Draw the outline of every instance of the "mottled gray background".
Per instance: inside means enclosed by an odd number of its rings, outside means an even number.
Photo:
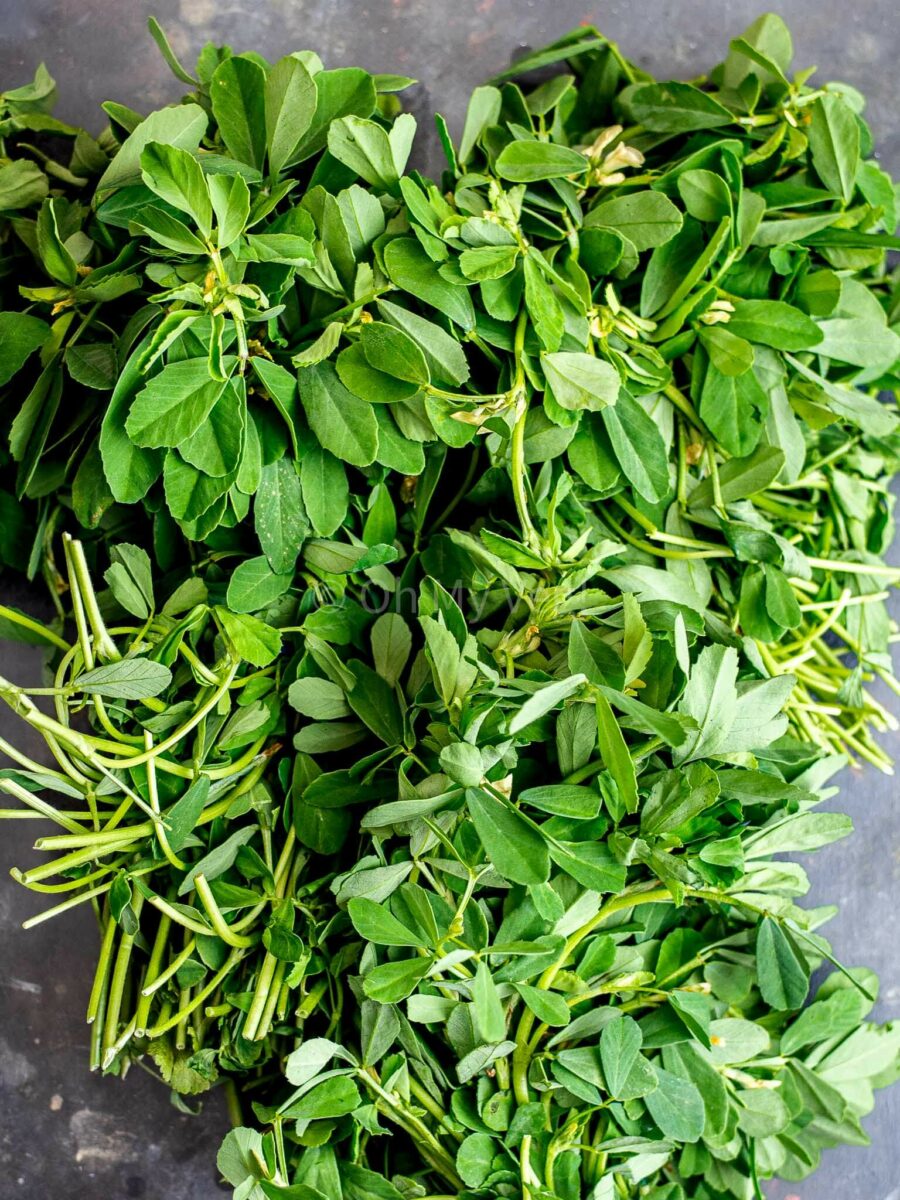
[[[408,72],[421,80],[410,101],[422,121],[418,159],[435,162],[435,142],[427,114],[437,106],[458,132],[470,88],[505,66],[523,47],[535,47],[583,21],[597,23],[632,58],[658,75],[690,78],[712,65],[763,6],[761,0],[614,0],[600,7],[573,0],[309,0],[157,0],[0,0],[0,87],[18,86],[43,58],[59,82],[61,116],[97,131],[102,123],[98,103],[110,97],[145,111],[178,96],[180,87],[169,75],[144,29],[146,16],[156,14],[188,66],[206,39],[259,50],[273,59],[294,48],[316,48],[330,67],[357,63],[373,71]],[[0,880],[0,1199],[59,1197],[74,1200],[208,1200],[219,1196],[213,1164],[214,1150],[226,1121],[215,1098],[198,1121],[176,1114],[164,1089],[138,1069],[123,1083],[87,1074],[87,1029],[83,1022],[97,935],[86,909],[23,934],[18,923],[42,906],[41,898]],[[883,978],[879,1016],[900,1019],[900,956],[897,949],[897,914],[900,909],[900,830],[894,781],[873,772],[844,774],[841,808],[852,813],[858,830],[852,839],[822,851],[811,860],[812,903],[839,903],[843,912],[829,929],[837,953],[847,964],[871,964]],[[798,65],[818,64],[825,78],[844,80],[864,90],[882,158],[889,169],[900,170],[900,107],[897,102],[898,11],[895,0],[785,0],[778,9],[794,30]],[[874,1147],[831,1151],[817,1175],[800,1185],[770,1185],[769,1200],[900,1200],[900,1087],[879,1097],[875,1113],[865,1121]],[[0,861],[25,867],[39,858],[29,847],[38,826],[25,822],[0,825]],[[0,671],[18,681],[37,681],[40,663],[35,651],[4,647]],[[12,735],[14,720],[0,711],[0,734]],[[37,604],[7,589],[6,601]]]

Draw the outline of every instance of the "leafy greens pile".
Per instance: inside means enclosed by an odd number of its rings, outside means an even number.
[[[37,841],[52,858],[14,876],[31,889],[63,897],[28,924],[88,902],[100,918],[101,944],[89,1006],[92,1067],[119,1074],[145,1055],[178,1095],[224,1083],[239,1121],[218,1161],[238,1200],[444,1200],[451,1196],[542,1200],[753,1200],[765,1177],[803,1178],[837,1142],[860,1143],[875,1089],[900,1076],[900,1029],[866,1021],[878,988],[871,971],[839,965],[820,929],[836,910],[801,908],[808,877],[781,854],[816,849],[850,833],[848,818],[818,809],[847,758],[891,770],[875,735],[898,724],[869,688],[874,679],[900,693],[890,667],[891,478],[896,471],[900,293],[885,256],[897,247],[895,185],[875,161],[858,92],[791,74],[791,38],[779,17],[764,16],[732,43],[725,63],[696,83],[654,82],[597,32],[582,28],[474,92],[458,144],[437,117],[448,166],[439,185],[407,167],[416,124],[395,98],[412,80],[326,68],[308,51],[278,61],[206,46],[192,75],[150,25],[187,96],[148,117],[108,103],[109,130],[98,140],[55,119],[47,71],[2,98],[0,379],[4,387],[0,558],[9,571],[46,579],[57,617],[48,624],[4,605],[1,632],[48,649],[52,674],[41,689],[0,681],[0,698],[47,743],[49,767],[7,742],[0,788],[21,803],[4,817],[53,821],[61,830]]]

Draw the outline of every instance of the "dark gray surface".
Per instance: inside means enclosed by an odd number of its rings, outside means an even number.
[[[110,97],[146,111],[180,94],[143,29],[147,15],[155,13],[188,65],[206,39],[258,50],[273,58],[295,48],[316,48],[330,66],[358,63],[374,71],[406,71],[422,81],[410,100],[422,123],[418,160],[435,160],[428,112],[438,106],[458,131],[469,89],[508,63],[523,46],[537,46],[582,21],[595,22],[633,58],[657,74],[691,77],[711,66],[763,6],[758,0],[633,0],[593,6],[573,0],[377,0],[254,0],[254,4],[209,0],[0,0],[0,86],[18,86],[43,58],[60,84],[60,116],[100,129],[99,101]],[[97,936],[89,913],[82,910],[23,934],[18,923],[41,906],[40,898],[0,879],[0,1199],[58,1197],[74,1200],[213,1200],[218,1195],[212,1157],[226,1118],[214,1099],[198,1121],[175,1114],[162,1087],[138,1070],[123,1083],[88,1075],[85,1009]],[[900,829],[894,780],[872,772],[844,774],[842,797],[831,805],[854,815],[855,837],[811,858],[812,903],[839,903],[843,912],[828,930],[838,954],[846,963],[872,965],[883,978],[879,1017],[900,1020],[900,971],[896,915],[900,908]],[[864,90],[882,159],[896,174],[900,165],[900,120],[896,80],[897,0],[785,0],[778,9],[794,29],[798,65],[819,64],[823,78],[844,80]],[[770,1185],[770,1200],[900,1200],[900,1087],[880,1095],[875,1113],[865,1121],[874,1148],[834,1150],[814,1178],[799,1185]],[[26,866],[40,857],[29,849],[38,825],[23,822],[0,824],[0,863]],[[13,647],[2,654],[2,673],[20,682],[37,679],[37,652]],[[16,722],[3,710],[0,733],[8,736]],[[900,756],[900,738],[890,747]]]

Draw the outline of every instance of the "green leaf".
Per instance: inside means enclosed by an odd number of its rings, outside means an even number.
[[[344,386],[330,361],[301,369],[299,377],[301,401],[311,428],[322,446],[333,453],[338,459],[360,467],[369,465],[376,457],[378,446],[378,427],[371,405],[355,396]]]
[[[603,409],[601,416],[610,442],[621,470],[637,492],[651,504],[661,501],[670,491],[668,455],[665,444],[655,423],[636,400],[623,387],[614,406]]]
[[[335,1057],[352,1062],[351,1056],[338,1044],[323,1037],[305,1038],[299,1046],[288,1055],[285,1063],[284,1072],[287,1082],[295,1087],[302,1087],[324,1071]]]
[[[492,1171],[496,1145],[494,1139],[488,1134],[479,1132],[470,1134],[464,1138],[457,1151],[456,1158],[456,1170],[464,1184],[470,1188],[480,1188]]]
[[[236,1189],[249,1181],[260,1177],[260,1164],[264,1163],[262,1147],[262,1135],[256,1130],[240,1127],[229,1130],[217,1154],[216,1165],[221,1176]]]
[[[255,666],[264,667],[273,661],[280,653],[282,641],[280,633],[260,619],[247,615],[234,613],[221,606],[216,606],[214,611],[225,637],[239,657]]]
[[[346,515],[349,501],[349,488],[345,468],[337,457],[319,445],[312,445],[304,451],[300,463],[300,478],[304,507],[309,520],[316,534],[321,537],[329,537],[340,527]]]
[[[878,437],[890,434],[897,428],[897,417],[895,412],[877,399],[858,390],[827,379],[799,360],[790,355],[785,355],[786,359],[798,373],[821,389],[828,402],[828,407],[844,419],[865,430],[869,435]]]
[[[724,747],[736,717],[738,701],[736,685],[738,665],[737,653],[733,647],[711,644],[704,647],[692,667],[688,681],[678,707],[680,712],[694,719],[697,728],[689,732],[685,743],[674,752],[673,758],[676,763],[712,756]]]
[[[781,301],[765,300],[738,300],[726,326],[727,331],[750,342],[755,342],[785,350],[801,350],[814,348],[822,341],[822,332],[813,320],[800,310]]]
[[[145,146],[154,142],[191,152],[196,151],[206,131],[208,120],[206,112],[198,104],[188,103],[158,110],[150,115],[138,125],[121,146],[96,185],[97,202],[107,192],[141,182],[141,156]]]
[[[487,1044],[479,1046],[462,1057],[457,1064],[456,1073],[460,1083],[465,1083],[484,1072],[493,1062],[506,1057],[516,1049],[516,1042],[506,1040],[495,1044]]]
[[[578,151],[559,144],[529,140],[517,140],[509,143],[498,156],[495,165],[498,176],[514,183],[527,183],[584,174],[589,165],[587,157]]]
[[[543,785],[526,789],[519,794],[519,803],[553,814],[570,818],[587,820],[595,818],[600,811],[601,799],[599,794],[588,786],[565,784]]]
[[[711,1047],[709,1056],[717,1066],[745,1063],[768,1052],[770,1047],[770,1038],[768,1032],[760,1025],[750,1021],[734,1018],[726,1018],[710,1022]]]
[[[545,882],[549,876],[549,858],[546,844],[541,834],[522,818],[515,810],[492,795],[478,789],[470,789],[466,795],[470,815],[486,854],[499,874],[512,883],[536,884]]]
[[[384,320],[406,333],[418,346],[424,357],[431,375],[435,380],[457,386],[466,382],[469,376],[469,370],[464,351],[460,343],[437,324],[394,303],[381,299],[378,303],[378,309]]]
[[[688,213],[699,221],[715,223],[733,215],[731,193],[727,183],[722,176],[706,169],[693,169],[684,171],[678,176],[677,187]]]
[[[400,177],[404,171],[416,129],[415,119],[407,112],[396,118],[389,130],[373,121],[354,116],[346,116],[333,121],[328,132],[328,147],[331,154],[372,185],[397,194]]]
[[[216,219],[217,231],[217,243],[220,248],[230,246],[244,230],[250,213],[250,196],[247,184],[241,175],[214,175],[207,178],[211,202]]]
[[[543,685],[528,698],[515,713],[509,721],[509,734],[516,734],[555,708],[570,696],[580,689],[585,682],[584,675],[576,674],[560,680]]]
[[[66,348],[65,359],[68,372],[75,381],[95,390],[108,391],[114,387],[118,377],[116,354],[114,346],[108,342],[83,342]]]
[[[172,450],[166,456],[163,475],[165,498],[171,514],[176,520],[188,522],[197,521],[210,511],[215,516],[217,502],[223,501],[232,481],[232,477],[212,477],[185,462],[176,451]],[[213,527],[219,523],[217,519]]]
[[[299,58],[289,55],[279,60],[268,73],[265,84],[264,101],[265,125],[269,172],[276,176],[292,161],[314,118],[317,102],[316,82]]]
[[[120,869],[116,874],[109,892],[109,900],[110,910],[114,919],[120,926],[125,936],[133,938],[139,932],[139,923],[132,904],[132,890],[125,871]]]
[[[599,893],[618,892],[625,886],[626,868],[614,860],[607,846],[601,843],[581,842],[557,842],[550,847],[550,857],[558,866],[584,887]]]
[[[756,447],[762,435],[765,417],[768,411],[768,398],[754,371],[750,370],[736,376],[724,374],[710,361],[707,369],[700,397],[699,412],[702,419],[723,447],[732,455],[739,458],[749,455]]]
[[[677,235],[683,224],[682,215],[669,198],[660,192],[646,190],[604,200],[588,212],[585,218],[585,228],[608,227],[625,237],[640,251],[662,245]]]
[[[378,945],[404,947],[427,947],[427,942],[417,933],[410,929],[401,922],[383,905],[364,897],[355,897],[348,902],[348,911],[355,930],[366,941]]]
[[[618,485],[621,474],[600,414],[586,414],[581,420],[568,448],[568,456],[573,470],[592,489],[599,492],[609,492]]]
[[[207,801],[210,790],[210,778],[205,775],[200,775],[189,786],[182,797],[166,811],[164,818],[169,846],[176,853],[183,848],[198,822]]]
[[[376,105],[376,90],[372,76],[360,68],[343,68],[338,70],[318,71],[315,75],[317,97],[315,113],[311,124],[285,166],[290,166],[303,161],[324,148],[331,123],[342,116],[353,115],[365,118],[371,115]]]
[[[314,260],[314,251],[312,243],[304,236],[291,233],[266,232],[264,233],[248,233],[243,241],[239,257],[244,261],[271,263],[296,267],[310,267]]]
[[[607,1090],[612,1098],[618,1098],[625,1091],[627,1083],[638,1060],[643,1040],[642,1034],[637,1022],[627,1015],[621,1015],[617,1019],[609,1021],[603,1029],[600,1039],[600,1057]]]
[[[293,572],[275,573],[264,555],[243,560],[232,572],[227,586],[227,604],[235,613],[251,613],[267,607],[282,596],[293,584]]]
[[[797,598],[785,574],[780,568],[768,563],[763,563],[762,568],[765,580],[765,604],[768,615],[779,627],[791,629],[798,627],[802,622],[802,615]]]
[[[206,357],[172,362],[150,380],[135,397],[125,423],[125,429],[130,439],[139,447],[176,447],[192,435],[207,418],[225,388],[225,381],[211,379]]]
[[[235,55],[225,58],[216,68],[209,83],[209,93],[213,114],[221,136],[230,154],[239,161],[262,170],[266,151],[266,125],[265,102],[267,79],[261,67],[250,59]]]
[[[706,1115],[702,1097],[694,1083],[657,1066],[658,1087],[643,1098],[648,1110],[663,1136],[677,1142],[695,1143],[701,1138],[706,1122]]]
[[[260,356],[253,356],[250,360],[254,373],[262,384],[286,424],[295,454],[299,459],[298,428],[303,422],[298,410],[298,392],[297,377],[285,368]]]
[[[151,563],[148,554],[140,547],[122,542],[110,549],[112,564],[103,575],[118,603],[128,612],[143,620],[150,616],[155,607]]]
[[[556,402],[566,409],[572,411],[584,410],[597,411],[616,404],[621,385],[619,374],[610,363],[584,352],[556,352],[542,354],[541,362],[548,385]]]
[[[516,982],[515,986],[528,1009],[535,1014],[539,1021],[552,1027],[561,1028],[568,1026],[571,1020],[571,1011],[563,996],[558,993]]]
[[[463,130],[460,140],[457,157],[461,164],[466,164],[473,149],[486,129],[497,122],[500,115],[502,103],[502,93],[494,86],[482,86],[474,88],[469,98]]]
[[[429,971],[431,964],[427,958],[416,958],[394,962],[385,963],[370,969],[363,979],[363,990],[366,996],[381,1003],[389,1004],[398,1003],[411,995],[419,982]]]
[[[392,283],[397,287],[409,293],[431,308],[443,313],[466,332],[471,331],[475,325],[475,315],[473,305],[467,289],[448,282],[439,272],[437,264],[433,262],[416,240],[406,237],[398,237],[389,242],[384,251],[385,268]]]
[[[825,186],[846,205],[850,204],[854,194],[860,158],[860,128],[855,114],[843,98],[834,94],[826,94],[819,97],[811,107],[811,123],[804,129],[807,135],[814,168]]]
[[[49,325],[38,317],[18,312],[6,311],[0,313],[0,386],[5,385],[21,368],[33,352],[44,344],[50,333]]]
[[[784,453],[776,447],[761,445],[750,457],[731,459],[718,468],[722,499],[727,504],[749,497],[766,488],[778,477],[784,464]],[[691,508],[711,507],[714,497],[712,481],[707,479],[696,486],[690,494],[689,503]]]
[[[454,742],[442,749],[440,755],[440,763],[443,770],[453,781],[463,787],[479,787],[484,777],[484,765],[481,752],[477,747],[464,742]]]
[[[351,710],[347,704],[343,688],[331,680],[312,676],[307,676],[294,681],[288,689],[288,703],[299,712],[318,721],[325,721],[343,718],[350,715]]]
[[[782,1035],[780,1041],[780,1053],[787,1055],[794,1054],[808,1046],[846,1036],[858,1027],[864,1015],[864,999],[856,989],[847,987],[837,990],[825,998],[815,1002],[805,1009]]]
[[[412,648],[412,635],[406,620],[398,613],[383,613],[373,624],[370,635],[375,668],[378,674],[392,686],[396,686],[407,664]]]
[[[480,281],[498,279],[508,274],[516,267],[521,251],[517,246],[480,246],[463,251],[459,258],[459,268],[466,278],[475,281]]]
[[[49,188],[48,177],[37,164],[26,159],[13,159],[0,168],[0,211],[23,209],[42,200],[47,196]]]
[[[401,1029],[400,1019],[395,1009],[391,1006],[377,1004],[371,1001],[363,1001],[361,1013],[361,1041],[362,1061],[364,1066],[375,1066],[384,1056],[394,1043]]]
[[[700,330],[699,337],[713,364],[722,375],[739,376],[752,369],[754,362],[754,353],[753,346],[743,338],[721,325],[713,325]]]
[[[339,378],[352,394],[371,404],[396,404],[415,397],[419,390],[417,384],[404,381],[372,367],[367,359],[361,341],[342,350],[335,363]]]
[[[363,325],[360,331],[360,342],[366,359],[372,368],[402,380],[418,385],[427,385],[430,381],[430,373],[422,351],[411,337],[400,329],[382,322],[372,321]]]
[[[155,18],[150,17],[147,22],[149,31],[167,64],[177,79],[191,87],[196,87],[198,81],[192,77],[180,63],[167,39],[163,30]]]
[[[177,892],[179,896],[189,894],[193,889],[196,876],[202,874],[209,883],[221,876],[233,865],[241,847],[247,844],[259,831],[254,824],[237,830],[194,864],[181,881]]]
[[[609,702],[602,693],[597,693],[596,700],[599,744],[600,752],[609,771],[617,786],[620,798],[627,812],[632,813],[637,811],[638,801],[635,765]]]
[[[758,927],[756,945],[757,968],[759,988],[763,999],[774,1008],[780,1010],[795,1010],[800,1008],[806,999],[809,987],[809,969],[802,954],[778,921],[770,917],[764,917]]]
[[[234,475],[240,464],[245,437],[246,403],[243,388],[243,380],[231,379],[225,384],[211,410],[194,432],[180,442],[178,448],[180,456],[204,474],[217,478]]]
[[[304,508],[301,482],[293,463],[286,456],[263,467],[254,503],[254,527],[264,554],[275,575],[285,575],[293,570],[303,542],[309,533],[309,522]]]
[[[792,61],[793,53],[791,34],[781,17],[773,13],[765,13],[755,20],[742,35],[731,42],[729,55],[725,65],[725,86],[736,89],[752,71],[763,84],[776,80],[783,82],[786,78]]]
[[[390,746],[400,745],[403,740],[403,716],[394,690],[388,682],[365,664],[357,660],[351,660],[349,668],[355,679],[355,684],[347,696],[350,706],[356,714],[381,741]]]
[[[503,1004],[492,976],[490,967],[485,959],[481,959],[478,963],[474,977],[469,985],[474,1011],[474,1018],[479,1037],[482,1042],[497,1043],[506,1037],[506,1019]]]
[[[77,676],[71,687],[87,694],[117,699],[138,700],[158,696],[168,688],[172,680],[172,674],[167,666],[146,658],[127,658],[105,664]]]
[[[642,834],[658,836],[675,831],[715,803],[719,795],[719,783],[714,773],[703,763],[696,763],[683,770],[665,772],[654,784],[642,808],[640,826]]]
[[[177,147],[156,142],[149,142],[142,151],[140,160],[143,180],[154,193],[177,209],[191,216],[205,239],[209,239],[212,225],[212,208],[208,186],[201,167],[192,154]]]
[[[102,421],[99,444],[104,471],[114,498],[120,502],[133,504],[142,499],[162,471],[162,457],[158,452],[144,450],[136,447],[125,431],[126,415],[143,378],[140,367],[141,359],[151,344],[152,335],[147,335],[128,359],[116,385]]]
[[[543,348],[554,353],[559,350],[565,329],[565,317],[560,301],[547,279],[545,261],[539,251],[531,246],[524,260],[524,285],[525,305]]]
[[[323,1081],[296,1100],[290,1103],[285,1112],[285,1116],[302,1121],[336,1118],[353,1111],[360,1103],[359,1091],[354,1081],[348,1075],[340,1075]]]
[[[684,133],[720,127],[732,123],[735,119],[729,111],[712,96],[687,83],[670,81],[641,86],[630,95],[629,104],[635,120],[649,130],[662,133]]]
[[[44,200],[38,214],[35,229],[38,254],[45,271],[54,279],[70,287],[77,283],[78,275],[76,263],[60,236],[56,210],[57,200],[48,198]]]

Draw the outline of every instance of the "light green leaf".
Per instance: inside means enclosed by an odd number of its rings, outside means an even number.
[[[534,140],[519,140],[511,142],[501,151],[496,161],[496,170],[501,178],[517,183],[524,183],[582,175],[589,167],[588,159],[578,151],[559,144]]]
[[[290,163],[310,126],[316,111],[317,91],[315,80],[297,56],[289,55],[279,60],[269,72],[265,82],[264,107],[269,170],[272,175],[277,175]]]
[[[150,380],[134,399],[125,424],[126,433],[136,445],[143,447],[177,447],[194,433],[207,418],[225,388],[225,381],[210,379],[207,359],[203,357],[172,362]]]
[[[248,58],[236,55],[225,58],[216,68],[208,85],[213,114],[226,147],[235,159],[258,169],[263,167],[266,149],[266,123],[265,108],[266,76],[260,65]]]
[[[236,613],[251,613],[267,607],[282,596],[293,584],[293,571],[281,574],[274,572],[265,556],[259,556],[244,560],[235,568],[230,577],[226,594],[228,606]]]
[[[466,794],[469,812],[487,856],[500,875],[514,883],[531,884],[543,883],[549,878],[549,856],[544,838],[512,808],[489,793],[471,788]]]
[[[348,911],[353,925],[357,932],[364,940],[378,945],[404,947],[426,947],[427,943],[419,934],[410,929],[397,919],[385,906],[365,897],[353,897],[348,904]]]
[[[106,193],[141,181],[141,155],[146,145],[155,142],[192,152],[196,151],[206,131],[208,120],[206,112],[198,104],[190,103],[161,109],[152,113],[138,125],[121,146],[96,185],[97,201]]]
[[[117,699],[140,700],[160,695],[171,684],[172,674],[169,668],[158,662],[144,658],[127,658],[107,663],[77,676],[72,685],[74,689],[88,694]]]
[[[610,363],[584,352],[556,352],[542,354],[541,361],[547,382],[557,403],[567,410],[576,411],[581,410],[598,411],[616,403],[621,385],[619,374]]]
[[[254,527],[262,549],[273,572],[283,575],[292,571],[304,540],[309,535],[309,522],[304,508],[301,482],[293,462],[287,457],[283,457],[263,467],[259,486],[254,501]]]
[[[276,658],[281,651],[282,639],[280,633],[262,620],[249,615],[233,613],[223,606],[216,606],[214,611],[226,639],[238,656],[253,665],[260,667],[266,666]]]
[[[212,208],[208,186],[200,165],[192,154],[177,147],[156,142],[149,142],[142,151],[140,160],[143,180],[150,190],[177,209],[188,214],[196,224],[204,238],[210,238],[212,223]]]
[[[827,94],[819,97],[811,107],[812,122],[805,130],[808,138],[814,168],[825,186],[848,206],[853,198],[860,157],[860,132],[858,120],[849,105],[839,95]]]
[[[378,425],[371,405],[355,396],[342,384],[332,363],[325,362],[301,369],[299,376],[301,400],[311,427],[322,446],[333,453],[337,458],[356,466],[367,466],[376,458],[378,446]]]
[[[759,924],[756,945],[757,967],[759,986],[763,999],[774,1008],[780,1010],[795,1010],[802,1006],[808,993],[809,983],[809,969],[802,954],[778,921],[766,916]]]

